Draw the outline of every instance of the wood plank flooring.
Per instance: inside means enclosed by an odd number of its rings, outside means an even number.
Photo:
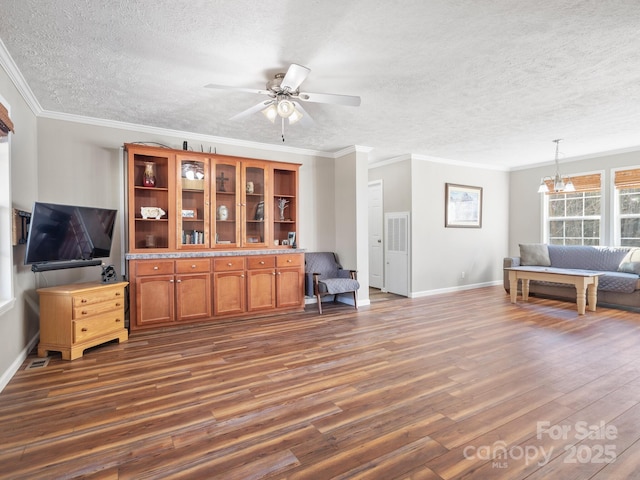
[[[112,343],[86,350],[84,357],[67,363],[54,354],[46,367],[20,370],[0,395],[0,477],[15,479],[262,479],[585,479],[602,480],[640,478],[640,314],[605,308],[578,317],[575,304],[532,297],[529,303],[511,304],[502,287],[491,287],[418,299],[379,298],[357,312],[349,306],[328,304],[322,317],[311,304],[304,313],[132,334],[127,343]]]

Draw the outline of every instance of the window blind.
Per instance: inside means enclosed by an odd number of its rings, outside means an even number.
[[[4,105],[0,102],[0,136],[7,136],[9,132],[14,132],[14,126],[10,118],[9,119],[8,111]]]
[[[575,188],[575,192],[586,192],[601,191],[601,173],[593,174],[567,177],[570,178]],[[559,194],[565,193],[569,194],[574,192],[553,192],[553,180],[545,179],[545,182],[549,190],[548,194]]]
[[[632,169],[630,170],[619,170],[615,172],[615,176],[614,180],[615,188],[640,188],[640,169]]]

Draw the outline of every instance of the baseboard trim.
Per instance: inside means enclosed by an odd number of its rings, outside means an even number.
[[[497,286],[503,284],[503,280],[495,280],[497,281],[479,283],[475,284],[463,285],[438,289],[431,290],[418,292],[411,292],[408,298],[417,298],[441,294],[450,293],[474,289],[486,287],[491,286]]]
[[[39,332],[37,332],[6,371],[2,375],[0,378],[0,391],[1,393],[11,379],[19,369],[22,364],[27,357],[29,353],[36,345],[39,339]]]

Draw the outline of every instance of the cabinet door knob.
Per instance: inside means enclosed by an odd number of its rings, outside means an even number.
[[[87,328],[82,328],[81,331],[83,332],[87,332],[88,331]]]
[[[172,278],[170,281],[169,279],[169,283],[174,283],[174,281]]]
[[[121,319],[117,318],[115,320],[116,324],[117,323],[121,322]]]
[[[177,283],[181,283],[181,280],[179,279],[178,278]]]
[[[272,272],[272,275],[274,276],[277,274],[274,272]]]
[[[246,276],[243,274],[241,274],[240,277],[243,278]]]

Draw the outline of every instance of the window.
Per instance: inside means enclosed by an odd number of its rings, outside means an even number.
[[[569,193],[545,193],[544,209],[545,213],[545,235],[547,243],[559,245],[599,245],[601,240],[601,222],[602,212],[601,189],[601,173],[570,177],[577,191]]]
[[[13,293],[12,250],[12,241],[11,237],[12,221],[12,208],[10,192],[10,163],[9,159],[10,147],[8,132],[12,131],[13,127],[8,116],[8,111],[3,105],[7,105],[0,96],[0,314],[10,309],[14,303]]]
[[[615,195],[614,203],[615,227],[615,244],[621,246],[640,246],[640,167],[635,169],[619,170],[615,171],[614,177]]]

